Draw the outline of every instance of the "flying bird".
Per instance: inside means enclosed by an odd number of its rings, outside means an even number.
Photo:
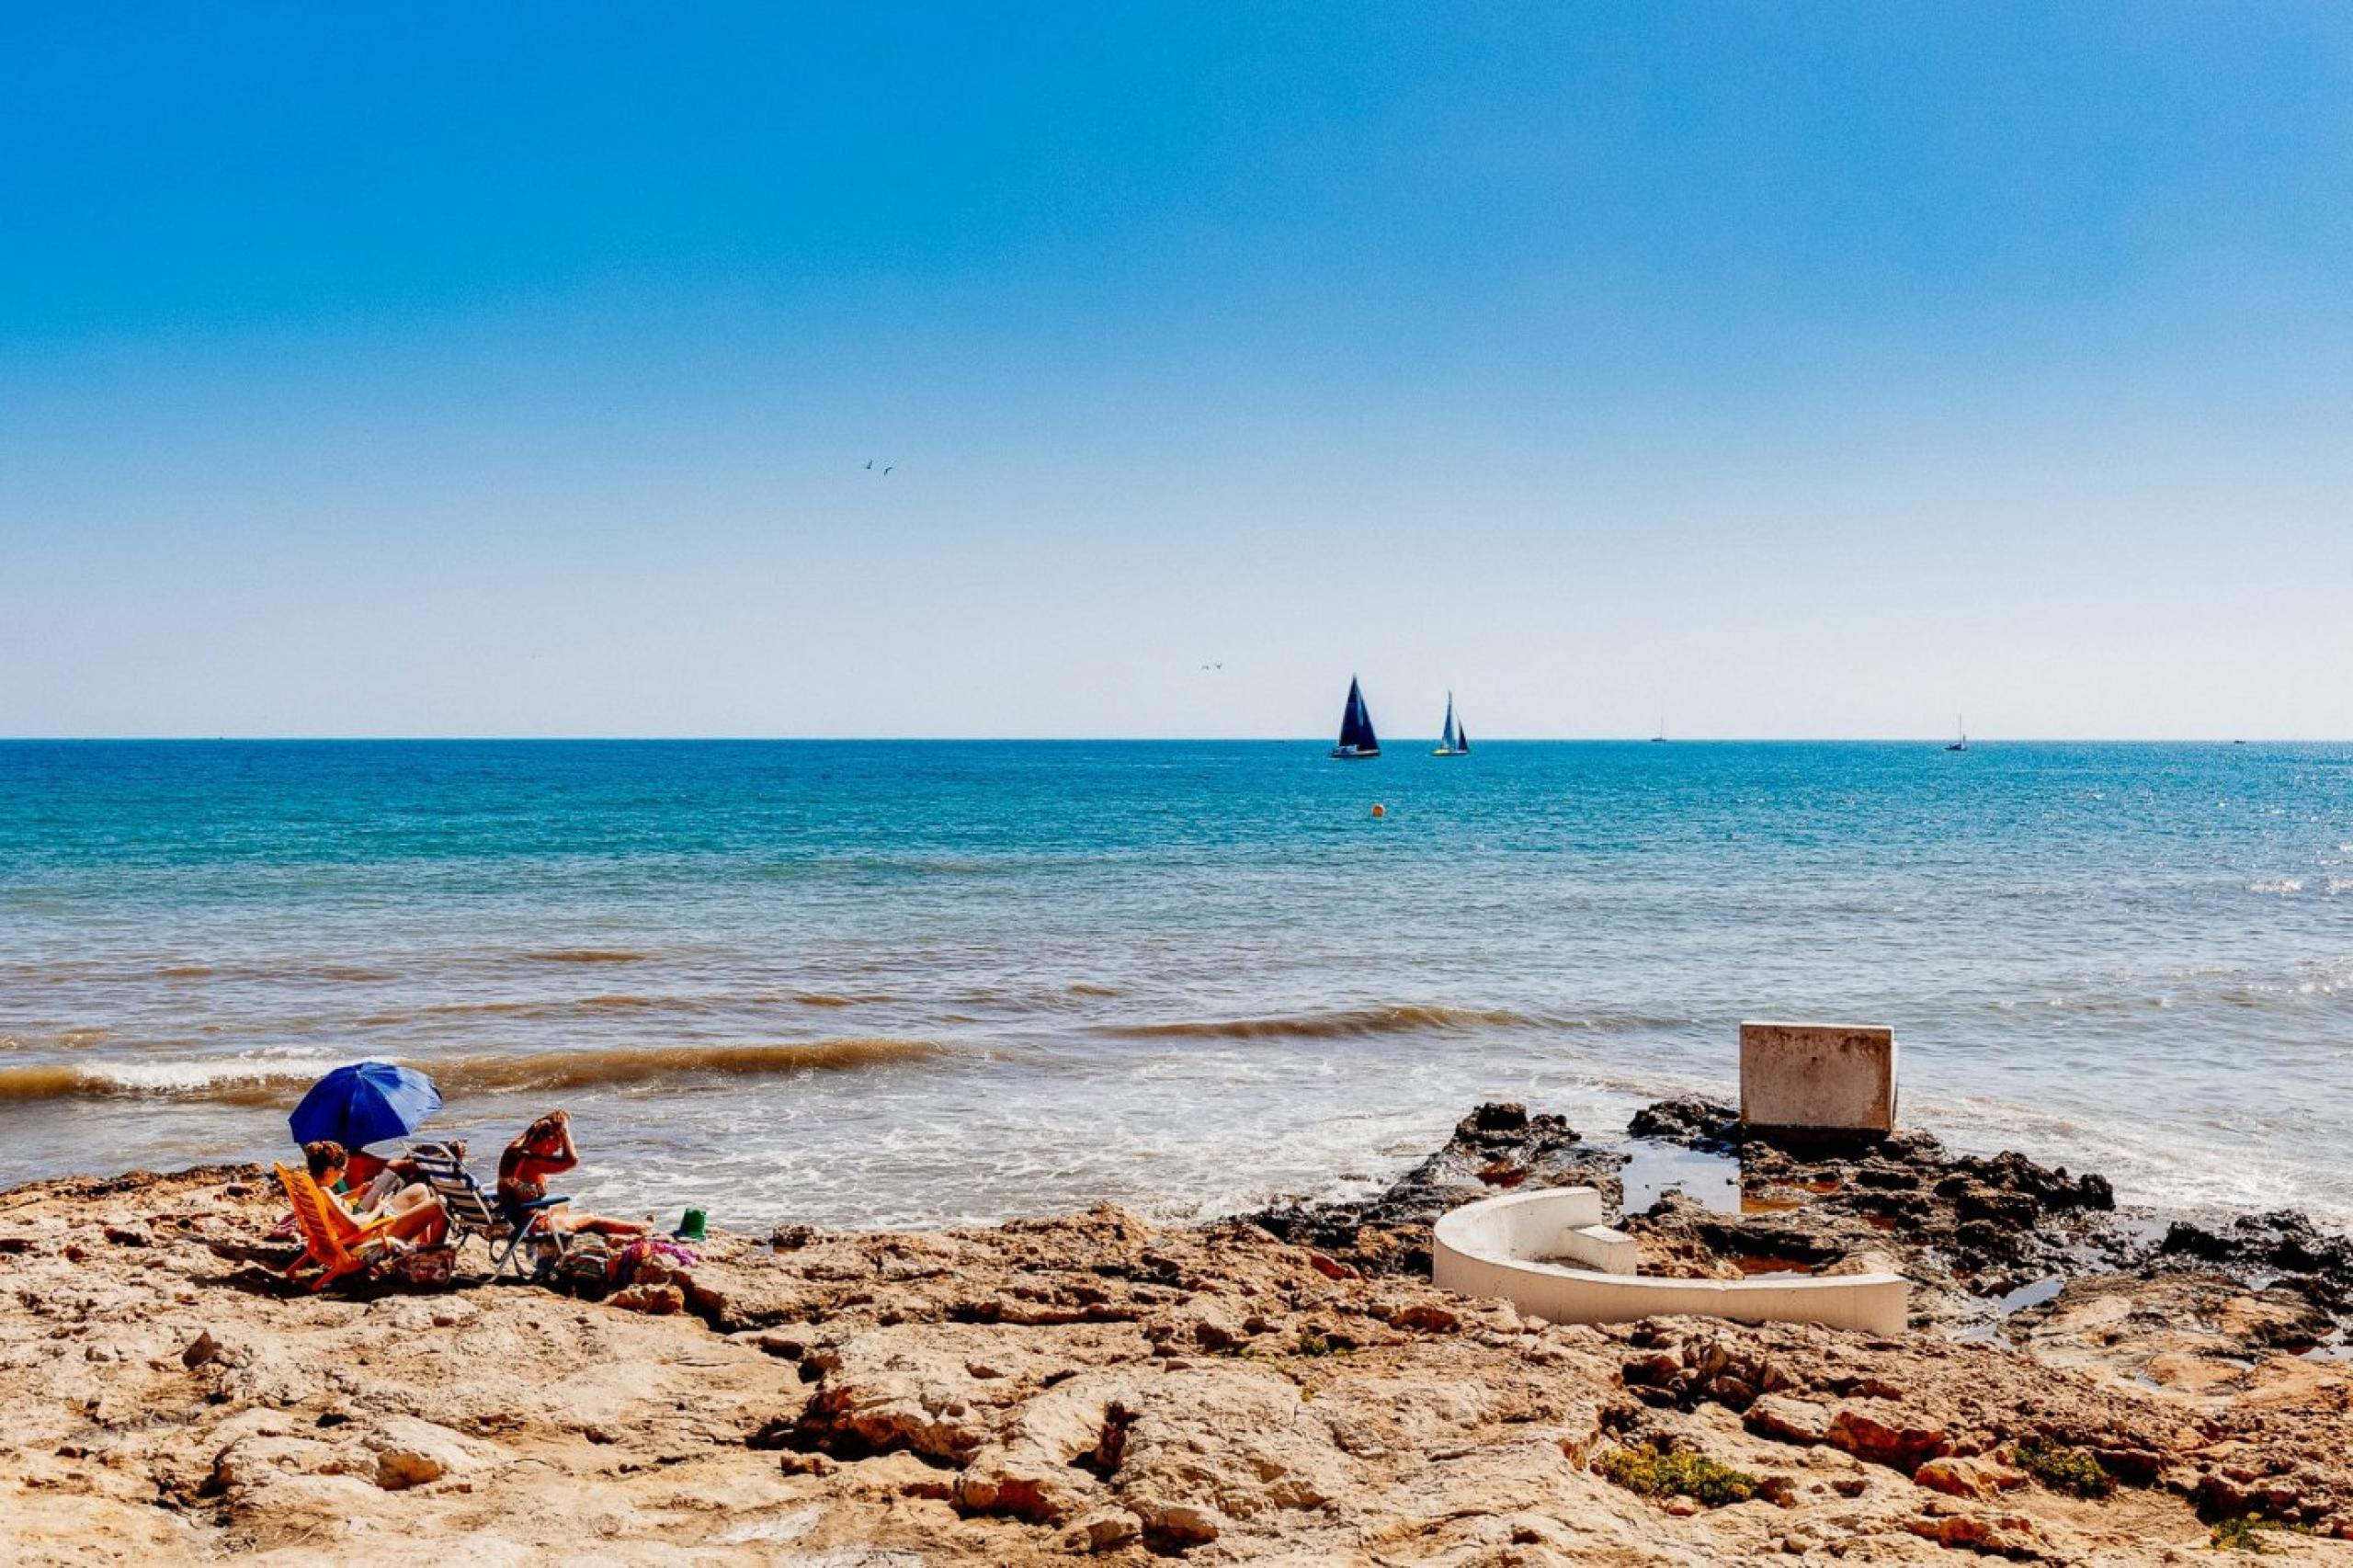
[[[864,466],[866,470],[870,471],[874,468],[874,460],[869,460]]]
[[[894,465],[886,465],[882,471],[886,476],[891,473],[893,470]]]

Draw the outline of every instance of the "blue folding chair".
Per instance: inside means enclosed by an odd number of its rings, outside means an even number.
[[[452,1150],[438,1142],[410,1145],[407,1155],[449,1214],[452,1244],[460,1244],[467,1235],[479,1235],[492,1254],[495,1276],[504,1277],[513,1266],[518,1277],[538,1278],[551,1273],[560,1262],[570,1237],[553,1226],[545,1211],[569,1199],[556,1195],[520,1204],[498,1201],[479,1184]],[[526,1272],[517,1260],[527,1243],[548,1244],[536,1263]]]

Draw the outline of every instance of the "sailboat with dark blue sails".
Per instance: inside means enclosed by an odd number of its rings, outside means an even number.
[[[1453,756],[1466,755],[1470,747],[1466,730],[1458,721],[1452,697],[1449,690],[1443,727],[1439,743],[1431,755],[1438,756]]]
[[[1329,755],[1334,759],[1363,759],[1376,757],[1381,754],[1378,738],[1358,680],[1352,676],[1337,743]]]

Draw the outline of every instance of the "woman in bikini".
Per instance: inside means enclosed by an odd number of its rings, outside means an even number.
[[[579,1162],[565,1111],[558,1110],[537,1119],[502,1153],[497,1186],[500,1201],[510,1207],[540,1201],[547,1195],[547,1177],[574,1169]],[[647,1223],[572,1211],[561,1203],[546,1211],[551,1227],[568,1233],[590,1232],[617,1236],[645,1235],[651,1227]]]

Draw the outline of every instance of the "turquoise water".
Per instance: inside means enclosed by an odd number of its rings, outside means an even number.
[[[2353,1224],[2353,747],[1987,744],[1489,744],[1458,760],[1403,744],[1377,762],[1336,764],[1305,744],[20,743],[0,744],[0,1180],[280,1151],[284,1108],[325,1065],[367,1055],[418,1062],[442,1080],[452,1130],[485,1155],[539,1109],[569,1107],[590,1160],[579,1190],[627,1211],[699,1204],[724,1221],[903,1224],[1050,1210],[1108,1197],[1175,1216],[1376,1181],[1432,1143],[1477,1098],[1526,1097],[1603,1132],[1664,1092],[1731,1089],[1740,1017],[1796,1017],[1893,1023],[1903,1044],[1905,1112],[1967,1147],[2008,1146],[2110,1173],[2126,1199],[2197,1207],[2299,1204],[2333,1225]]]

